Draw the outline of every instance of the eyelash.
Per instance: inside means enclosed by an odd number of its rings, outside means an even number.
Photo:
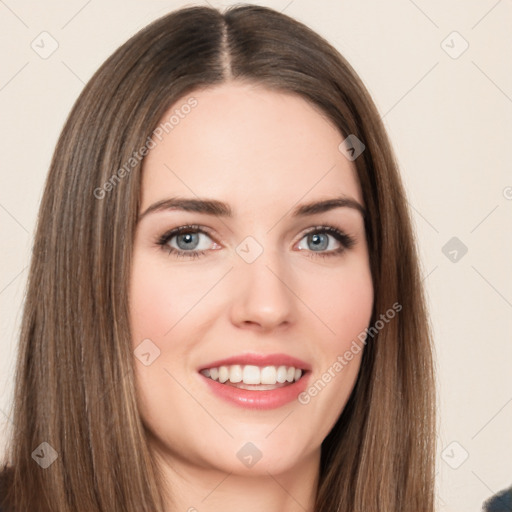
[[[185,251],[179,250],[169,246],[168,243],[173,237],[181,234],[196,233],[201,233],[211,237],[210,233],[199,225],[185,225],[171,230],[158,237],[156,243],[170,255],[173,255],[179,258],[187,258],[194,259],[206,254],[208,250]],[[326,252],[304,251],[313,254],[308,257],[320,257],[325,258],[339,255],[347,249],[350,249],[355,243],[355,239],[338,229],[331,226],[320,225],[322,226],[316,226],[304,233],[301,239],[308,235],[327,233],[334,237],[341,244],[340,248]]]

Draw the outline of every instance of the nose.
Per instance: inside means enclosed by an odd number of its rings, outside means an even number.
[[[238,260],[233,278],[235,282],[232,295],[231,310],[231,318],[234,325],[245,328],[250,327],[261,330],[272,330],[282,326],[292,324],[296,319],[296,312],[297,298],[294,293],[291,273],[285,271],[283,263],[274,251],[272,256],[270,252],[264,251],[260,257],[251,263]]]

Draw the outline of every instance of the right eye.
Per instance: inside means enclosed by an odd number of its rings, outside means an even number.
[[[208,252],[208,243],[203,239],[212,237],[200,226],[192,225],[175,228],[165,233],[158,239],[157,244],[165,250],[171,255],[178,257],[191,258],[195,258],[204,255]],[[214,241],[214,250],[221,247]],[[203,240],[203,248],[197,248],[200,245]]]

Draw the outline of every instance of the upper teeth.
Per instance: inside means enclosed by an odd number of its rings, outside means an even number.
[[[302,375],[302,370],[291,366],[270,366],[260,367],[252,365],[232,365],[230,366],[221,366],[217,368],[211,368],[200,371],[202,374],[212,379],[223,383],[229,380],[232,384],[242,382],[246,384],[272,384],[297,381]]]

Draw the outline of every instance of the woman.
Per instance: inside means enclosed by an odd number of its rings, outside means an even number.
[[[3,477],[5,510],[120,511],[222,510],[395,511],[434,511],[434,398],[431,342],[406,200],[391,148],[375,106],[354,70],[329,44],[305,26],[271,9],[244,5],[222,12],[202,7],[182,9],[152,23],[117,50],[90,80],[74,107],[57,144],[41,206],[22,327],[14,404],[13,435]]]

